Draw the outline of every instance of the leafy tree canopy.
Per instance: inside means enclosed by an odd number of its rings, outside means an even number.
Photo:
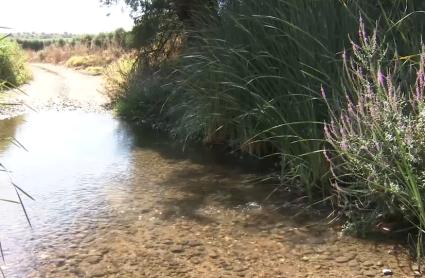
[[[208,11],[214,13],[218,12],[219,2],[223,2],[223,0],[123,0],[132,10],[133,17],[138,24],[144,17],[148,17],[152,15],[168,15],[173,14],[177,16],[179,20],[186,24],[190,25],[194,24],[194,14],[201,11]],[[115,3],[119,0],[101,0],[102,4],[110,5]]]

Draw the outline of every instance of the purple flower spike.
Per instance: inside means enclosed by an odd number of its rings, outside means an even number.
[[[328,138],[332,138],[331,134],[327,125],[325,125],[324,128],[325,136]]]
[[[365,28],[364,22],[362,16],[360,16],[359,21],[360,28],[359,29],[359,36],[362,41],[366,43],[368,42],[368,38],[366,33]]]
[[[386,79],[385,75],[382,74],[381,70],[378,71],[377,79],[380,86],[384,88],[386,83]]]

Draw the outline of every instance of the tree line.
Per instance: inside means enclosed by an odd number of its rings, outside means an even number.
[[[78,45],[82,45],[88,48],[102,48],[117,47],[125,49],[129,49],[133,47],[133,36],[131,32],[126,32],[123,28],[119,28],[113,32],[104,33],[100,33],[95,35],[88,34],[79,36],[63,38],[43,39],[28,39],[16,38],[17,43],[24,49],[36,51],[40,51],[49,46],[66,47],[64,46],[74,47]]]

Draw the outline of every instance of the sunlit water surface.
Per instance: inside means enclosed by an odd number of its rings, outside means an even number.
[[[294,218],[288,200],[275,196],[264,201],[274,187],[258,184],[257,176],[240,167],[237,161],[228,164],[228,158],[213,152],[195,148],[182,152],[181,147],[163,136],[149,131],[135,129],[107,114],[72,112],[42,112],[18,117],[0,122],[0,137],[17,139],[27,150],[7,140],[2,141],[0,147],[0,162],[11,171],[10,176],[6,173],[1,174],[0,198],[15,201],[19,200],[9,178],[34,198],[35,202],[20,191],[32,228],[28,224],[23,210],[18,204],[0,201],[0,236],[5,258],[2,268],[7,277],[366,277],[382,276],[384,267],[391,269],[398,278],[412,275],[410,262],[404,251],[391,244],[364,241],[340,236],[337,231],[320,224],[325,222],[313,217]]]

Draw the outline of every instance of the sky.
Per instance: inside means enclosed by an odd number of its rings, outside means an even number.
[[[125,5],[120,4],[109,7],[105,7],[101,5],[99,0],[0,0],[0,26],[4,26],[12,28],[12,32],[32,32],[61,33],[65,32],[77,34],[95,33],[113,31],[118,28],[122,27],[127,30],[131,29],[133,21],[129,16],[129,12]]]

